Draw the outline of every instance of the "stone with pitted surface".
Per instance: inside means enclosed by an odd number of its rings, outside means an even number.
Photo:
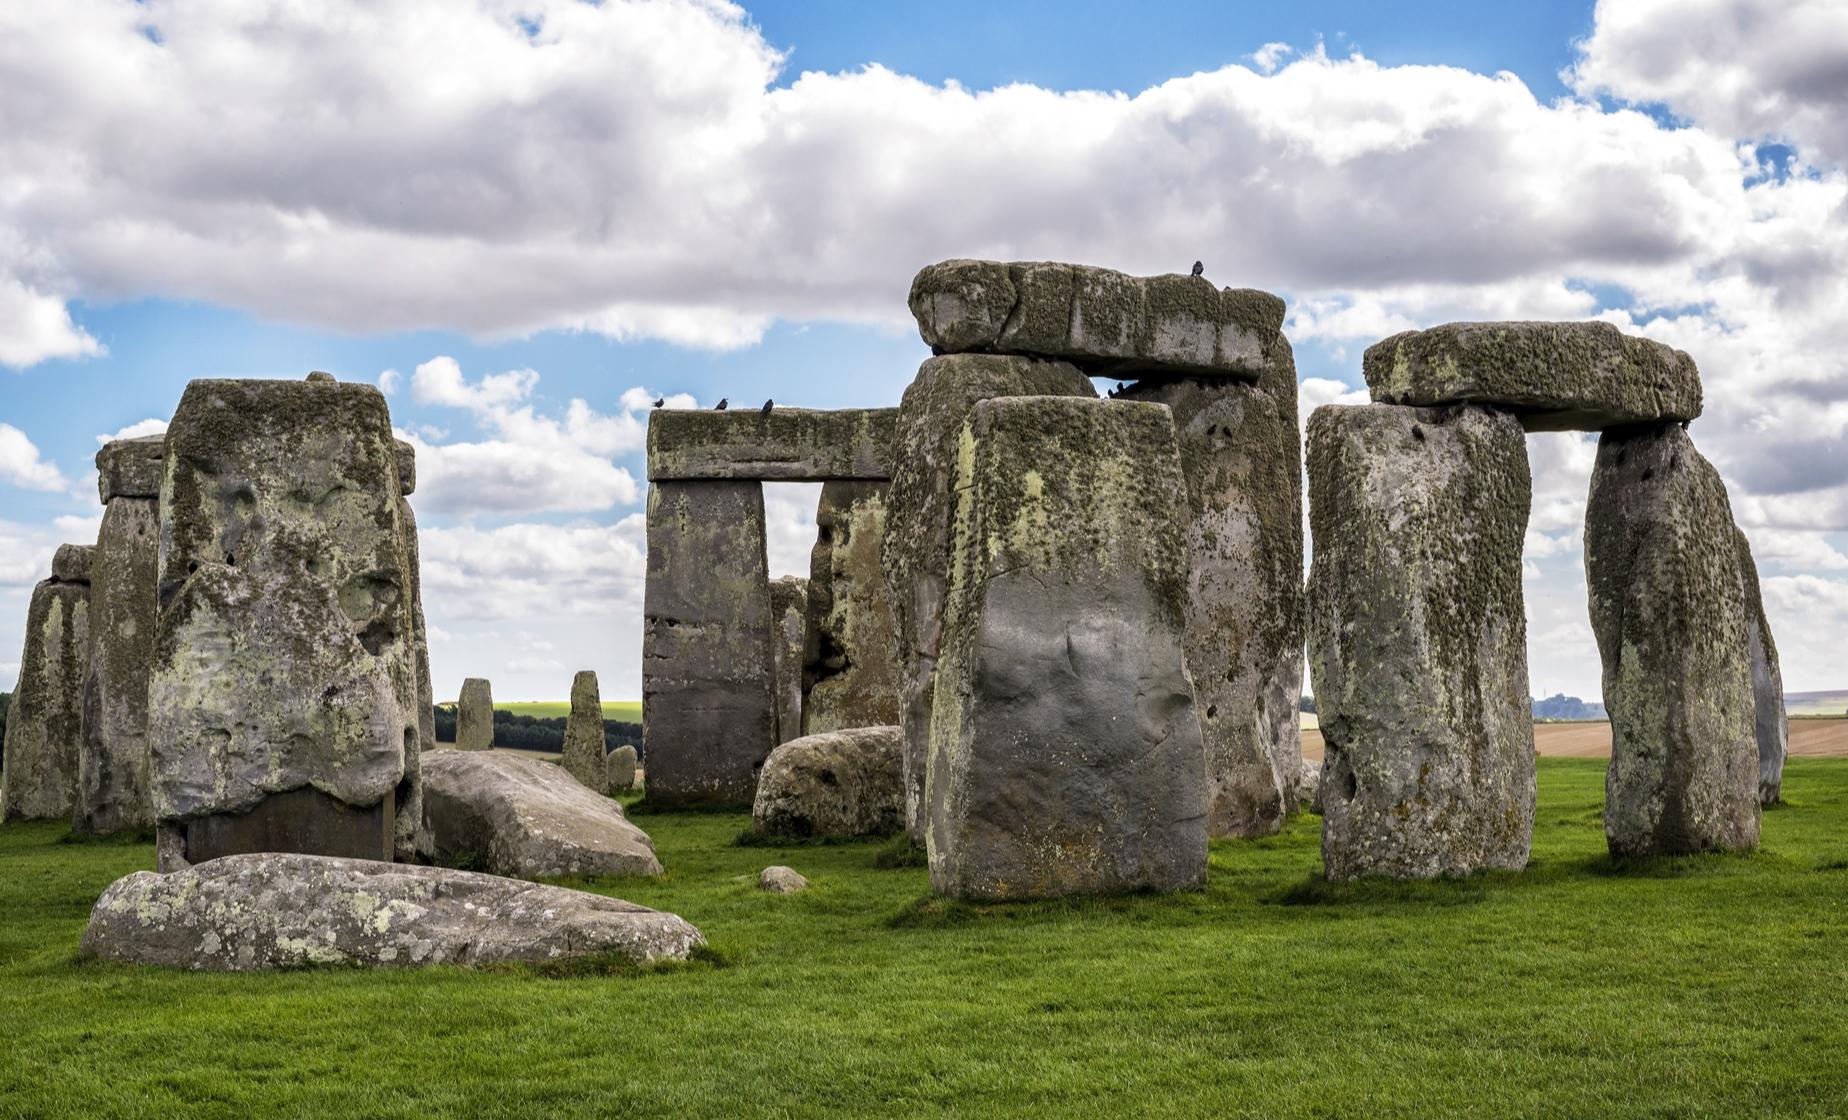
[[[813,734],[784,743],[771,754],[762,771],[753,810],[753,828],[759,833],[799,837],[851,837],[888,835],[903,829],[902,731],[896,726],[877,726]]]
[[[72,814],[79,772],[83,680],[89,648],[89,584],[61,582],[55,578],[36,584],[29,602],[24,646],[5,726],[3,774],[0,778],[0,820],[68,819]]]
[[[838,479],[889,479],[897,416],[895,409],[813,410],[775,406],[768,415],[755,408],[740,407],[724,411],[667,409],[651,411],[648,430],[648,469],[650,481],[698,480],[823,481]]]
[[[817,512],[817,541],[811,551],[802,675],[803,704],[801,733],[807,735],[846,728],[897,724],[899,717],[899,651],[891,594],[883,576],[881,554],[886,522],[886,484],[864,482],[833,482],[823,485]]]
[[[163,471],[165,434],[110,441],[95,455],[100,499],[105,506],[116,498],[155,498],[159,495]]]

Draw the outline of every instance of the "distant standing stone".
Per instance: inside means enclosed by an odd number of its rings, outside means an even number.
[[[777,741],[781,743],[801,736],[803,720],[803,657],[809,584],[807,580],[786,575],[769,583],[769,597],[773,644],[777,721]]]
[[[633,790],[636,784],[637,772],[637,752],[632,745],[624,744],[609,752],[606,759],[607,773],[607,793],[612,795]]]
[[[1735,529],[1741,573],[1755,703],[1755,733],[1759,754],[1759,791],[1761,806],[1778,804],[1781,794],[1781,777],[1788,749],[1788,722],[1778,653],[1764,608],[1756,564],[1744,531]]]
[[[805,735],[856,727],[895,725],[899,719],[899,646],[891,594],[883,576],[881,555],[886,523],[886,483],[833,481],[823,485],[817,511],[817,541],[811,551],[802,675],[803,707],[801,732]]]
[[[493,716],[494,710],[490,682],[483,678],[467,678],[463,684],[457,706],[456,747],[462,750],[487,750],[492,748],[494,739]]]
[[[607,787],[607,767],[605,763],[605,741],[600,694],[596,672],[584,669],[575,675],[570,696],[570,710],[567,718],[562,762],[565,769],[588,789],[602,793]]]
[[[28,607],[25,641],[5,729],[3,777],[0,781],[0,820],[70,819],[78,781],[83,681],[89,648],[89,583],[63,581],[55,577],[36,585]],[[78,574],[72,562],[61,565],[67,574]]]
[[[767,892],[779,894],[791,894],[806,890],[810,882],[803,876],[791,868],[783,865],[774,865],[765,868],[761,873],[758,884],[759,889]]]
[[[84,714],[77,798],[71,819],[74,832],[99,835],[152,826],[148,693],[157,630],[159,523],[157,498],[111,494],[99,532],[90,596],[91,646],[83,689]],[[143,462],[147,445],[141,441],[116,441],[98,455],[99,468],[114,466],[107,473],[122,474],[121,461]],[[143,455],[105,454],[124,442]]]
[[[1624,857],[1756,848],[1760,824],[1760,767],[1750,636],[1734,522],[1723,482],[1678,424],[1607,431],[1600,439],[1585,516],[1585,558],[1592,624],[1603,661],[1603,693],[1612,728],[1612,758],[1607,772],[1605,826],[1611,854]]]
[[[1320,784],[1321,764],[1318,762],[1305,758],[1299,760],[1299,771],[1295,787],[1295,799],[1296,809],[1300,812],[1321,813]]]

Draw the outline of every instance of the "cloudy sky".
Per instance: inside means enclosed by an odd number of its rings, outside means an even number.
[[[1598,317],[1691,351],[1703,371],[1708,409],[1692,433],[1721,471],[1756,551],[1790,690],[1848,684],[1848,154],[1848,7],[1837,0],[1606,0],[1599,2],[1029,4],[560,0],[30,0],[0,5],[0,690],[15,678],[27,597],[59,541],[92,539],[99,518],[91,459],[101,439],[161,429],[188,378],[333,373],[385,389],[398,427],[419,446],[425,592],[438,697],[453,696],[463,675],[492,676],[499,699],[563,698],[573,669],[599,669],[607,699],[638,696],[646,404],[658,395],[823,407],[894,404],[925,353],[903,305],[915,269],[941,257],[1053,258],[1159,273],[1205,260],[1209,279],[1285,295],[1305,406],[1358,397],[1360,352],[1386,333],[1458,319]],[[1600,693],[1586,611],[1580,534],[1593,442],[1558,434],[1529,437],[1537,489],[1526,559],[1534,692]],[[806,574],[814,489],[770,487],[772,569]]]

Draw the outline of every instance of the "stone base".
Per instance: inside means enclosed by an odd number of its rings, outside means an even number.
[[[395,797],[389,793],[379,804],[364,809],[348,806],[310,786],[265,798],[258,806],[245,813],[212,815],[183,821],[185,862],[195,864],[228,855],[257,852],[286,852],[388,861],[394,856]]]

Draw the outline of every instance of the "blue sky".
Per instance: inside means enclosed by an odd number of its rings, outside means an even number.
[[[0,15],[0,106],[33,93],[57,111],[0,119],[0,167],[0,311],[0,414],[37,456],[0,461],[0,688],[9,684],[29,585],[59,539],[82,538],[98,514],[86,476],[100,436],[167,416],[191,377],[337,375],[386,385],[397,425],[427,447],[420,496],[439,695],[468,675],[494,676],[502,698],[563,696],[573,669],[598,668],[610,698],[639,693],[639,521],[645,476],[630,391],[826,407],[894,404],[925,352],[902,307],[910,272],[943,255],[1055,256],[1142,271],[1181,269],[1202,256],[1214,281],[1268,288],[1289,297],[1306,411],[1357,387],[1360,350],[1392,330],[1458,318],[1601,316],[1691,350],[1707,375],[1710,407],[1695,434],[1725,473],[1765,569],[1774,620],[1848,616],[1848,472],[1840,469],[1848,375],[1832,347],[1845,248],[1840,92],[1795,85],[1806,69],[1786,27],[1742,41],[1728,0],[1698,0],[1675,41],[1650,39],[1658,0],[1592,3],[746,4],[747,12],[540,1],[526,41],[492,5],[386,4],[344,23],[322,13],[276,12],[250,72],[229,61],[256,26],[194,5],[81,0],[28,21]],[[1564,435],[1532,444],[1538,489],[1528,584],[1535,692],[1598,693],[1576,538],[1591,442]],[[795,572],[805,564],[812,490],[773,491],[772,564]],[[1714,100],[1728,82],[1696,65],[1745,67],[1760,87],[1793,82],[1775,122],[1756,104]],[[1840,685],[1831,651],[1799,636],[1784,644],[1791,688]],[[532,501],[488,494],[481,471],[534,479]],[[1755,145],[1778,143],[1798,173],[1769,175],[1748,165]],[[97,52],[117,52],[120,92],[87,82]],[[453,41],[409,32],[418,17],[454,24]],[[1774,442],[1804,460],[1802,470],[1765,460]],[[498,397],[483,379],[514,373]]]

